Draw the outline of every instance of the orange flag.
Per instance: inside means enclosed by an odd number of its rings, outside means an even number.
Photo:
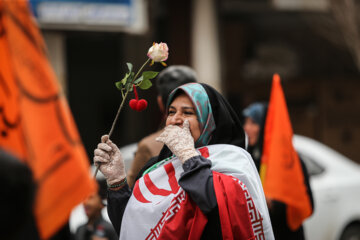
[[[270,100],[265,125],[263,154],[261,161],[260,174],[263,184],[265,194],[267,198],[277,200],[287,205],[287,222],[289,227],[293,230],[297,229],[307,217],[311,215],[312,211],[311,203],[307,191],[300,161],[292,143],[293,132],[286,104],[286,102],[280,82],[280,76],[274,73]]]
[[[61,92],[47,58],[45,44],[28,8],[28,2],[24,0],[10,1],[0,0],[0,147],[11,152],[27,164],[32,170],[35,180],[38,185],[34,212],[37,222],[39,232],[42,238],[50,238],[67,220],[73,207],[83,201],[89,193],[97,189],[89,171],[89,163],[70,111],[64,96]]]

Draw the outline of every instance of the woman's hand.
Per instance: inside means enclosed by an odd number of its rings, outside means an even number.
[[[94,151],[94,163],[97,167],[100,164],[99,170],[102,172],[106,179],[108,185],[112,185],[122,180],[126,177],[124,163],[121,153],[117,146],[109,139],[108,135],[103,135],[101,138],[101,143],[99,143],[97,147]]]
[[[172,153],[176,155],[183,163],[190,158],[199,155],[196,151],[194,145],[194,140],[191,134],[190,130],[189,121],[185,120],[182,128],[176,125],[170,125],[166,126],[164,130],[159,137],[156,138],[156,141],[162,142],[170,149]]]

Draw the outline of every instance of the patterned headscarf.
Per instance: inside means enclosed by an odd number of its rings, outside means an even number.
[[[195,109],[200,126],[201,134],[198,140],[196,141],[195,146],[198,147],[208,145],[211,139],[211,136],[216,127],[209,98],[204,88],[201,84],[197,83],[190,83],[181,86],[175,89],[169,96],[167,104],[167,108],[168,108],[173,99],[175,95],[180,89],[188,95],[192,102],[195,107]]]

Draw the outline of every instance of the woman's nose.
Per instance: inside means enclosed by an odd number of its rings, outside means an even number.
[[[181,126],[183,123],[183,118],[181,114],[177,113],[174,115],[173,115],[171,123],[173,125],[177,125]]]

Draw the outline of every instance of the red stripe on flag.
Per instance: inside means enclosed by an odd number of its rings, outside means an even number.
[[[171,191],[164,189],[160,189],[154,184],[150,178],[149,174],[146,174],[144,177],[144,182],[149,191],[154,195],[167,196],[171,194],[172,193],[177,193],[179,188],[180,188],[177,182],[177,180],[175,176],[175,170],[171,162],[164,165],[164,168],[167,174],[168,178],[168,182],[171,188]]]
[[[213,177],[214,187],[218,204],[220,220],[221,224],[222,235],[223,239],[251,240],[255,239],[253,228],[251,223],[249,211],[246,198],[244,192],[239,184],[234,180],[232,176],[225,175],[218,172],[213,171]]]

